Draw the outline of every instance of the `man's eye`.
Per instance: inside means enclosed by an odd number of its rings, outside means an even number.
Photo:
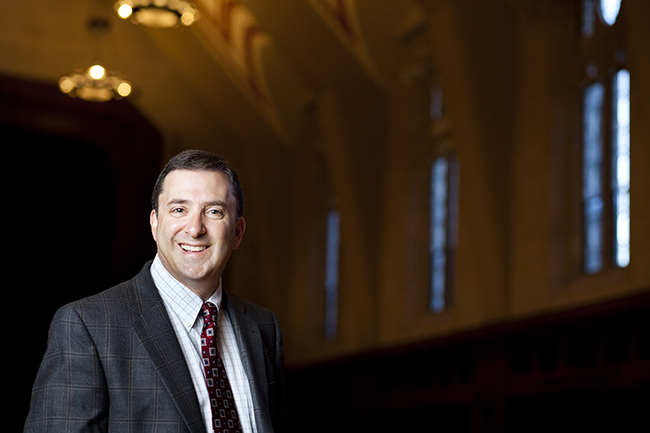
[[[220,217],[224,215],[224,212],[220,209],[210,209],[208,212],[209,215]]]
[[[174,208],[170,211],[173,213],[175,213],[179,214],[183,212],[184,210],[181,208]]]

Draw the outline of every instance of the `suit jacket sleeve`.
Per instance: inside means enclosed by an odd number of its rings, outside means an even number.
[[[24,432],[102,432],[107,430],[108,395],[106,380],[95,345],[86,326],[72,304],[62,308],[55,314],[50,329],[47,349],[33,388],[30,412],[26,421]]]

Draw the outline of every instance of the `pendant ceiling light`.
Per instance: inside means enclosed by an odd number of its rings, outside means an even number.
[[[172,28],[181,25],[189,26],[195,22],[198,17],[198,10],[193,3],[180,0],[118,0],[115,4],[115,8],[119,16],[124,19],[130,18],[131,22],[154,28]]]
[[[63,77],[59,81],[59,87],[62,92],[74,97],[78,97],[83,100],[97,102],[104,102],[114,99],[120,99],[127,96],[131,93],[132,87],[130,82],[118,76],[108,72],[101,64],[96,63],[84,71],[80,70]]]
[[[104,102],[113,99],[120,99],[131,94],[132,88],[131,83],[114,73],[107,71],[105,67],[99,61],[95,61],[90,67],[85,70],[78,70],[72,73],[62,77],[59,81],[59,87],[62,92],[74,97],[78,97],[83,100],[97,102]],[[90,19],[89,24],[89,29],[96,39],[96,51],[99,51],[99,46],[102,38],[109,28],[109,23],[107,18],[103,17],[95,17]]]

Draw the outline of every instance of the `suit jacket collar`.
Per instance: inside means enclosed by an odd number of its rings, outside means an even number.
[[[223,290],[222,305],[230,319],[240,349],[243,365],[250,380],[257,379],[266,384],[264,364],[264,352],[261,334],[257,322],[247,315],[247,308],[240,298]]]
[[[150,271],[151,262],[148,262],[134,279],[136,298],[135,302],[140,313],[140,317],[131,324],[132,328],[144,347],[182,417],[191,433],[205,433],[205,428],[198,400],[190,374],[185,359],[163,301],[153,281]]]
[[[150,273],[151,260],[143,268],[133,281],[135,292],[134,309],[140,313],[139,318],[132,323],[132,327],[150,357],[154,367],[157,371],[191,433],[206,433],[201,411],[188,367],[163,301]],[[242,363],[249,379],[258,430],[263,431],[273,427],[270,424],[271,415],[264,409],[269,407],[268,394],[268,383],[265,364],[265,357],[260,330],[256,321],[250,317],[248,304],[238,297],[224,290],[222,296],[222,306],[227,312],[240,349]]]

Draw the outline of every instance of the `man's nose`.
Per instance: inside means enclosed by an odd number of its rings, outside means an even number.
[[[190,236],[194,237],[198,237],[205,233],[205,225],[203,219],[203,215],[199,212],[200,213],[195,213],[190,216],[187,222],[186,231]]]

